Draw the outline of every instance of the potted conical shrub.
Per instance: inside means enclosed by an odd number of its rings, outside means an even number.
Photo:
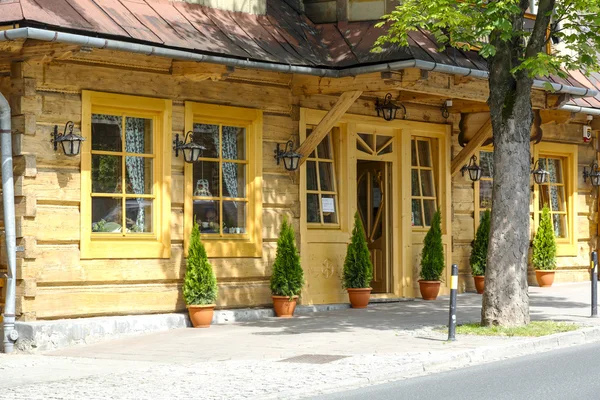
[[[370,252],[367,245],[365,232],[358,212],[355,212],[354,225],[350,244],[348,245],[346,257],[344,262],[343,277],[343,287],[347,289],[352,308],[366,308],[369,302],[371,290],[370,284],[372,279],[372,272],[373,268],[371,260]]]
[[[490,210],[486,210],[481,217],[481,221],[477,230],[475,239],[473,243],[473,248],[470,259],[470,264],[477,293],[482,294],[484,290],[485,282],[485,276],[490,228]]]
[[[194,222],[189,243],[183,289],[183,294],[192,324],[196,328],[206,328],[210,326],[212,320],[218,291],[216,278],[209,262],[205,248],[200,239],[200,233],[198,224]]]
[[[443,245],[442,241],[441,220],[441,216],[439,210],[434,214],[430,229],[426,235],[424,241],[424,246],[422,250],[420,278],[419,283],[421,296],[425,300],[435,300],[438,296],[440,285],[440,280],[445,266]]]
[[[553,284],[556,267],[556,242],[550,212],[548,207],[544,206],[542,210],[539,226],[533,241],[533,248],[532,261],[535,271],[537,283],[541,287],[549,287]]]
[[[304,279],[303,272],[300,261],[300,257],[296,246],[294,230],[287,220],[287,218],[284,218],[277,244],[276,255],[270,280],[270,285],[275,312],[278,317],[288,318],[292,317],[295,309],[298,297],[304,284]]]

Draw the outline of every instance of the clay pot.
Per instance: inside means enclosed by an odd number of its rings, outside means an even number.
[[[194,328],[206,328],[210,327],[212,320],[214,312],[215,304],[208,305],[189,305],[187,306],[190,319]]]
[[[298,296],[293,296],[291,301],[288,296],[277,296],[273,295],[272,297],[274,309],[276,316],[283,318],[292,318],[296,305]]]
[[[370,294],[373,288],[348,288],[347,291],[348,291],[349,299],[352,308],[367,308],[370,298]]]
[[[548,287],[552,286],[554,279],[555,275],[555,271],[553,270],[547,271],[549,270],[535,270],[536,279],[539,286],[542,287]]]
[[[485,276],[481,275],[483,276],[473,276],[474,281],[477,293],[479,294],[483,294],[485,285]]]
[[[421,295],[424,300],[436,300],[439,292],[440,285],[440,281],[431,281],[419,280],[419,286]]]

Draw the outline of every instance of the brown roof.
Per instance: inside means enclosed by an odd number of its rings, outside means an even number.
[[[344,22],[316,25],[289,5],[283,0],[269,0],[266,15],[257,15],[226,11],[184,2],[163,0],[0,0],[0,24],[17,23],[23,27],[28,26],[155,45],[213,55],[308,67],[341,68],[414,59],[486,71],[488,63],[475,52],[454,49],[438,52],[435,40],[425,31],[410,32],[409,47],[390,46],[380,53],[370,52],[375,40],[384,32],[384,28],[376,28],[374,21]],[[566,80],[553,76],[548,81],[577,87],[600,88],[600,75],[593,75],[587,78],[582,73],[574,73]],[[600,98],[574,99],[571,104],[586,107],[600,108]]]

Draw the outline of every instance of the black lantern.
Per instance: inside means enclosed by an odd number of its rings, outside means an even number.
[[[482,173],[482,169],[476,162],[477,158],[474,154],[470,160],[468,165],[464,165],[461,169],[462,176],[464,176],[465,171],[467,171],[469,175],[469,177],[473,182],[478,181],[481,177]]]
[[[54,152],[58,150],[58,144],[60,143],[64,153],[67,156],[75,156],[79,154],[81,146],[81,142],[86,139],[81,136],[73,133],[74,125],[73,121],[68,121],[65,127],[63,134],[58,134],[58,127],[59,126],[55,125],[52,135],[52,140],[54,148]]]
[[[396,114],[398,109],[403,109],[404,115],[403,119],[406,114],[406,108],[402,104],[396,105],[392,100],[392,93],[387,93],[382,103],[377,98],[375,107],[377,112],[377,117],[383,117],[386,121],[390,121],[396,118]]]
[[[584,168],[583,174],[584,182],[586,182],[587,178],[591,178],[590,179],[592,186],[596,187],[600,186],[600,171],[598,165],[596,161],[595,162],[594,160],[590,166],[590,170],[589,173],[585,167]]]
[[[543,169],[540,165],[540,160],[538,159],[534,164],[533,169],[531,172],[533,175],[535,183],[539,185],[546,183],[548,181],[549,173],[549,172]]]
[[[178,157],[179,150],[183,152],[185,162],[190,163],[196,162],[199,158],[202,150],[205,150],[205,147],[193,142],[193,132],[189,131],[185,136],[184,142],[179,140],[179,134],[175,134],[175,139],[173,142],[173,148],[175,151],[175,156]]]
[[[291,171],[295,171],[298,167],[302,155],[294,151],[293,150],[293,143],[290,139],[285,145],[285,149],[283,150],[280,149],[280,145],[278,142],[275,152],[275,158],[277,161],[277,165],[279,165],[281,160],[283,159],[284,166],[286,170]]]

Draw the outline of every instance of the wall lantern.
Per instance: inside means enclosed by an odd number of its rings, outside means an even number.
[[[462,176],[464,176],[465,171],[467,171],[469,175],[469,177],[473,182],[478,181],[481,177],[482,173],[482,169],[476,162],[477,158],[474,154],[470,160],[468,165],[464,165],[461,169]]]
[[[549,172],[541,168],[540,164],[540,160],[538,159],[534,164],[533,169],[531,172],[533,175],[535,183],[539,185],[546,183],[548,180]]]
[[[81,136],[73,133],[74,125],[73,121],[69,121],[65,126],[63,134],[58,134],[58,127],[56,124],[52,133],[52,140],[54,148],[54,152],[58,150],[58,144],[60,143],[64,153],[67,156],[77,156],[80,152],[81,142],[86,139]]]
[[[278,143],[276,148],[274,152],[275,154],[275,158],[277,161],[277,165],[279,165],[282,159],[286,170],[290,171],[294,171],[298,168],[300,159],[302,158],[302,155],[294,151],[293,150],[293,143],[290,139],[285,145],[285,150],[280,149],[280,144]]]
[[[175,151],[175,156],[178,157],[179,151],[182,151],[184,158],[185,162],[190,163],[196,162],[199,158],[202,150],[205,150],[205,147],[193,142],[193,133],[194,132],[190,131],[186,133],[184,141],[179,141],[179,134],[175,134],[175,139],[173,142],[173,148]]]
[[[586,182],[587,178],[591,178],[590,179],[592,186],[596,187],[600,186],[600,171],[598,165],[596,161],[593,161],[591,165],[590,166],[590,171],[588,172],[584,166],[584,169],[583,174],[584,182]]]
[[[392,101],[392,93],[387,93],[382,103],[381,104],[378,98],[376,101],[375,108],[377,112],[377,116],[383,118],[387,121],[395,120],[396,114],[398,109],[402,109],[404,113],[403,120],[406,115],[406,109],[404,105],[400,104],[398,105]]]

